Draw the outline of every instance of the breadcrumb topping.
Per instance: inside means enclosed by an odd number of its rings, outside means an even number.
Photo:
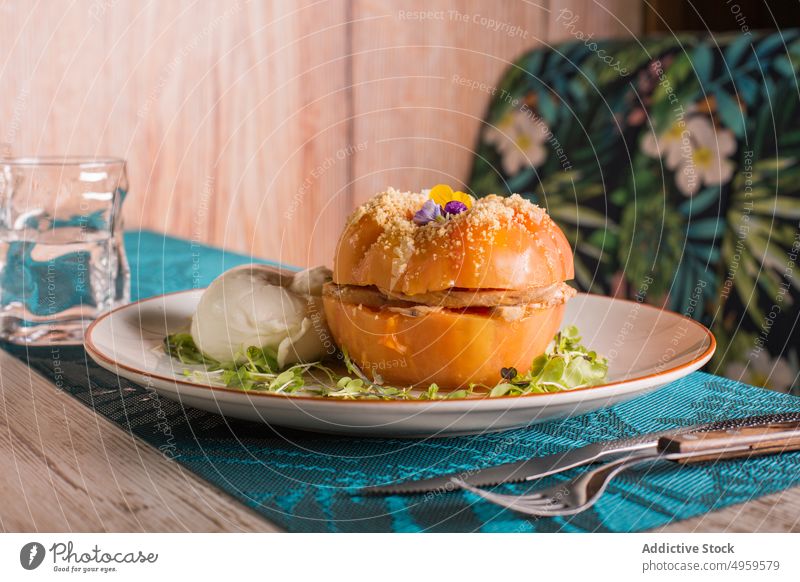
[[[412,220],[414,212],[420,208],[428,198],[424,194],[400,191],[390,187],[388,190],[378,194],[357,208],[348,219],[347,226],[356,223],[369,213],[379,226],[386,229],[396,222],[410,223],[414,227]]]
[[[557,229],[545,210],[516,194],[507,197],[492,194],[476,199],[469,210],[448,217],[445,221],[434,221],[420,225],[413,221],[414,215],[428,199],[427,194],[401,191],[389,188],[358,207],[349,218],[347,225],[351,230],[351,243],[355,241],[361,220],[369,220],[382,232],[371,246],[372,252],[377,251],[391,262],[391,287],[403,277],[416,277],[421,264],[409,270],[409,262],[415,254],[423,249],[431,249],[433,261],[446,260],[459,264],[461,269],[479,274],[485,269],[496,235],[514,225],[521,226],[530,232],[533,245],[541,249],[550,269],[554,272],[562,257],[546,251],[550,248],[561,249],[555,242]]]
[[[424,203],[428,198],[425,194],[399,191],[393,188],[389,188],[358,207],[349,218],[348,226],[358,222],[366,215],[370,215],[375,222],[385,233],[381,238],[384,244],[400,241],[404,238],[412,238],[418,242],[430,242],[451,237],[454,231],[464,232],[467,240],[471,242],[481,233],[499,230],[513,221],[521,223],[530,222],[538,224],[547,217],[545,210],[516,194],[506,197],[492,194],[476,200],[470,210],[451,217],[444,223],[432,222],[418,227],[413,221],[413,215]],[[462,241],[455,236],[450,244],[454,247],[461,247]],[[402,240],[405,249],[415,245]],[[385,248],[389,250],[395,244],[388,244]]]

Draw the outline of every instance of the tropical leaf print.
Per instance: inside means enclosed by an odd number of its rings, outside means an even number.
[[[794,244],[798,233],[797,225],[800,220],[800,166],[795,159],[773,158],[758,161],[752,165],[752,171],[739,174],[734,178],[727,219],[729,225],[722,242],[723,262],[730,267],[725,286],[734,290],[755,324],[761,326],[765,316],[759,295],[763,294],[768,298],[776,298],[785,278],[789,252]],[[794,184],[797,189],[790,195],[783,192],[778,184]],[[792,277],[786,281],[800,291],[800,278]]]
[[[711,327],[720,344],[711,370],[759,385],[791,391],[800,368],[800,122],[800,29],[768,34],[703,36],[690,33],[635,41],[598,41],[596,46],[574,41],[524,54],[506,71],[487,113],[484,128],[496,128],[521,108],[531,112],[548,130],[542,141],[541,125],[518,124],[511,134],[526,156],[513,155],[494,130],[483,129],[477,146],[470,182],[474,195],[518,193],[545,207],[565,232],[575,252],[576,283],[581,289],[635,298],[646,284],[646,300],[699,319]],[[600,49],[614,58],[616,69],[597,56]],[[780,303],[780,317],[767,322],[776,302]],[[688,171],[698,178],[690,183]]]
[[[554,173],[539,184],[531,199],[545,208],[564,232],[575,253],[574,260],[576,279],[581,288],[592,291],[601,291],[605,288],[598,280],[598,273],[595,264],[608,264],[616,252],[618,227],[606,214],[593,209],[589,205],[592,199],[603,196],[603,189],[597,184],[582,183],[580,173],[573,171]]]

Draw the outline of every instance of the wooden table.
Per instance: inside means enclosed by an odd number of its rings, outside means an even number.
[[[273,525],[228,495],[164,457],[156,451],[56,388],[50,381],[32,371],[18,359],[0,350],[0,500],[0,529],[6,532],[117,531],[129,532],[200,531],[281,531]],[[800,531],[800,491],[800,487],[661,528],[664,532],[779,532]]]

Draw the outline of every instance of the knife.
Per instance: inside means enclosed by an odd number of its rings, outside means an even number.
[[[593,463],[605,458],[635,452],[656,452],[659,439],[663,437],[674,436],[689,432],[706,432],[746,427],[771,422],[800,421],[800,412],[789,412],[722,420],[699,425],[687,426],[614,441],[600,441],[586,446],[541,457],[537,457],[481,469],[469,470],[423,479],[390,484],[366,487],[357,492],[361,495],[378,495],[413,494],[435,492],[446,492],[459,489],[452,481],[455,478],[475,487],[485,487],[499,484],[534,480],[573,468]]]

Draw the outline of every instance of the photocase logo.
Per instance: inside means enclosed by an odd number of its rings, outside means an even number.
[[[23,568],[27,570],[33,570],[40,566],[45,557],[45,549],[43,545],[37,542],[29,542],[23,546],[20,552],[20,562]]]

